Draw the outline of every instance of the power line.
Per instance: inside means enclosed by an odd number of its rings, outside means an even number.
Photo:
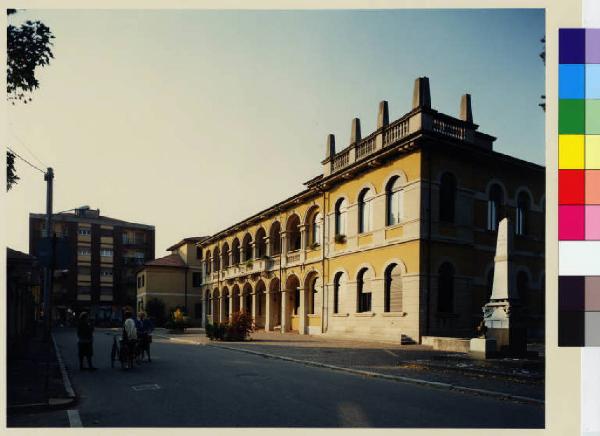
[[[34,159],[44,167],[48,167],[48,165],[44,162],[34,153],[32,152],[30,148],[28,148],[24,141],[14,132],[14,126],[10,121],[9,123],[10,125],[13,129],[9,129],[10,134],[15,138]]]
[[[33,168],[41,172],[42,174],[46,174],[46,172],[33,164],[27,160],[22,157],[17,153],[9,147],[6,148],[10,151],[8,152],[10,152],[23,161]]]

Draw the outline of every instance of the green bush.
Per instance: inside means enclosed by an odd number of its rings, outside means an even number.
[[[254,331],[254,324],[251,315],[245,312],[237,312],[233,314],[229,323],[221,323],[207,324],[205,328],[206,335],[211,340],[234,341],[242,341],[246,340],[251,332]]]

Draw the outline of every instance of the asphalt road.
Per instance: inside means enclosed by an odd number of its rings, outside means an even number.
[[[153,362],[128,370],[110,369],[111,332],[97,331],[95,335],[94,364],[101,369],[95,372],[79,371],[74,330],[58,330],[55,335],[74,387],[80,398],[77,407],[83,427],[377,427],[381,428],[404,427],[544,428],[544,407],[409,384],[371,378],[205,346],[191,345],[156,339],[152,345]],[[156,384],[153,390],[142,390]]]

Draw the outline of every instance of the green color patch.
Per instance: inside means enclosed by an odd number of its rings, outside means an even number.
[[[586,133],[595,135],[600,134],[600,100],[596,99],[586,100],[585,109],[585,125]]]
[[[585,100],[581,99],[559,99],[559,134],[581,134],[585,133],[585,120],[586,122],[585,113],[586,109],[585,104]]]

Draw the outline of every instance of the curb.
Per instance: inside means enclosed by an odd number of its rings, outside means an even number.
[[[544,376],[540,375],[532,375],[516,374],[505,372],[500,372],[477,368],[464,368],[445,365],[422,362],[417,360],[415,361],[409,361],[409,363],[416,363],[432,369],[448,370],[451,371],[469,373],[503,377],[511,378],[529,382],[542,381],[544,380]]]
[[[460,392],[486,396],[501,399],[506,399],[520,402],[540,405],[544,405],[546,401],[535,398],[476,388],[472,388],[440,382],[436,382],[409,377],[383,374],[370,371],[360,370],[333,365],[281,356],[256,351],[237,348],[228,346],[212,344],[208,344],[209,346],[240,352],[302,364],[310,366],[325,368],[369,377],[378,378],[399,382],[411,383],[434,388],[452,390]]]

